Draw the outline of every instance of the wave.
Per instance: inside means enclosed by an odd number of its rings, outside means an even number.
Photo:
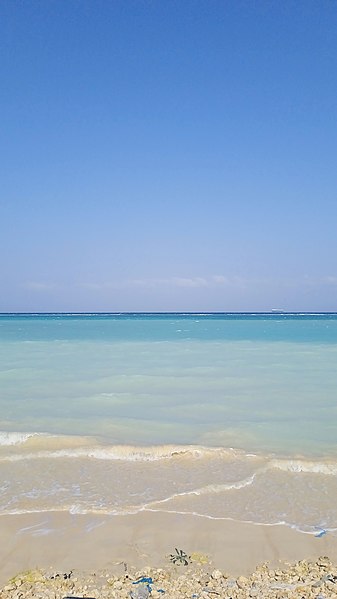
[[[285,520],[280,520],[276,519],[272,522],[257,521],[244,518],[235,518],[228,516],[216,516],[192,510],[180,510],[176,509],[168,510],[162,509],[158,510],[146,506],[119,508],[120,509],[84,507],[74,504],[61,507],[57,506],[48,508],[34,509],[35,508],[23,509],[14,509],[1,512],[0,517],[3,516],[25,516],[37,514],[59,513],[66,514],[102,518],[131,516],[148,512],[153,513],[181,515],[182,516],[191,516],[207,520],[235,522],[242,524],[249,524],[255,526],[269,527],[280,526],[292,529],[302,534],[307,534],[313,536],[319,536],[319,531],[323,531],[335,537],[337,534],[337,528],[333,526],[327,527],[323,529],[319,527],[311,525],[299,524]],[[103,525],[105,521],[95,523],[91,520],[86,526],[93,528]],[[20,529],[19,533],[27,530],[36,528],[38,524]]]
[[[43,433],[29,432],[10,432],[0,431],[0,446],[6,446],[21,445],[27,442],[27,440],[35,436],[39,436],[39,435],[43,436]]]
[[[4,448],[9,447],[26,450],[27,449],[36,452],[40,450],[45,451],[61,448],[68,448],[68,449],[86,446],[96,441],[96,438],[85,436],[54,434],[42,432],[16,432],[0,431],[0,447]],[[22,453],[22,457],[27,457],[28,454]]]
[[[114,445],[93,437],[67,436],[33,432],[0,432],[0,476],[6,483],[0,490],[2,507],[0,516],[48,512],[58,512],[101,517],[133,515],[143,512],[173,513],[213,520],[231,520],[261,525],[282,525],[317,536],[332,531],[336,520],[335,502],[337,479],[337,460],[329,459],[249,453],[239,449],[193,445],[166,445],[148,446]]]
[[[156,461],[177,458],[192,458],[199,459],[211,457],[220,457],[221,459],[244,458],[245,452],[231,448],[213,447],[207,447],[195,445],[161,445],[143,446],[121,445],[109,445],[91,437],[87,437],[59,435],[52,435],[45,433],[14,433],[0,432],[0,445],[7,446],[21,446],[24,451],[18,453],[2,454],[0,461],[14,461],[47,458],[67,458],[71,459],[82,458],[90,458],[100,460],[145,461]]]
[[[278,470],[294,474],[301,473],[320,474],[330,476],[337,476],[337,461],[330,458],[323,458],[311,459],[303,457],[276,457],[270,454],[252,453],[230,447],[209,447],[198,445],[154,445],[150,446],[110,445],[93,437],[61,435],[38,432],[12,432],[0,431],[0,448],[1,446],[0,462],[45,459],[87,459],[107,461],[144,462],[154,462],[172,460],[216,460],[221,463],[249,462],[256,465],[256,472]]]
[[[144,510],[151,506],[162,504],[174,500],[178,498],[196,495],[199,496],[209,494],[218,494],[226,491],[233,490],[237,490],[249,486],[253,483],[258,471],[251,476],[241,480],[229,483],[217,484],[209,484],[199,488],[190,490],[178,493],[175,493],[168,497],[159,500],[155,500],[144,505]]]
[[[337,476],[337,462],[331,462],[330,460],[325,462],[321,461],[316,461],[300,459],[274,459],[270,461],[269,468],[272,469],[272,468],[280,470],[291,473],[304,473],[319,474],[331,476]]]
[[[144,449],[132,447],[116,446],[104,448],[96,447],[88,447],[75,449],[71,448],[55,450],[40,450],[36,452],[6,455],[1,457],[0,461],[15,461],[39,459],[49,459],[66,458],[71,459],[86,458],[101,460],[137,461],[141,462],[166,460],[174,458],[187,457],[201,458],[214,455],[212,451],[204,450],[197,448],[185,449],[173,447],[148,448]],[[220,449],[221,457],[225,458],[226,452]]]

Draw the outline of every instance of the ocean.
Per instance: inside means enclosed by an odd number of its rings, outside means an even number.
[[[0,515],[55,511],[83,514],[121,515],[146,511],[185,513],[213,519],[230,519],[263,525],[282,524],[313,535],[336,534],[337,521],[337,314],[260,313],[252,314],[1,314],[0,322]]]

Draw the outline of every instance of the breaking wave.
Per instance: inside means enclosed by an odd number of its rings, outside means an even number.
[[[43,436],[43,433],[19,432],[10,432],[0,431],[0,446],[6,446],[21,445],[26,443],[28,439],[39,435]]]

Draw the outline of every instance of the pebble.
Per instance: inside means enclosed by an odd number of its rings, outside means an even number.
[[[51,572],[38,570],[19,575],[8,582],[0,591],[0,599],[63,599],[67,597],[89,597],[95,599],[143,599],[158,597],[165,599],[218,599],[249,599],[337,599],[337,565],[333,565],[328,557],[322,556],[314,562],[301,561],[275,570],[269,569],[267,564],[260,565],[250,576],[231,577],[217,569],[209,572],[206,564],[197,563],[192,566],[163,569],[146,568],[134,575],[132,569],[118,576],[105,571],[86,574],[77,572],[65,579],[62,572],[51,578]],[[154,583],[150,585],[151,593],[146,584],[135,585],[131,584],[144,576],[152,579]]]
[[[3,591],[7,591],[8,592],[16,589],[16,585],[14,584],[9,584],[4,587]]]
[[[244,589],[247,585],[248,581],[249,582],[247,578],[243,576],[240,576],[237,580],[237,585],[240,589]]]

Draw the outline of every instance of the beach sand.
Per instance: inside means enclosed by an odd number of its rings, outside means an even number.
[[[190,515],[171,514],[158,512],[142,512],[134,515],[114,516],[99,515],[93,516],[54,512],[1,516],[0,575],[0,587],[4,586],[9,579],[20,572],[37,568],[52,568],[56,571],[65,572],[76,569],[88,571],[107,569],[111,574],[123,575],[125,566],[141,571],[150,566],[154,568],[168,568],[172,566],[169,556],[175,553],[175,548],[182,549],[189,555],[193,555],[210,570],[218,569],[233,576],[248,575],[261,563],[268,561],[272,568],[279,567],[280,563],[293,562],[304,559],[315,560],[320,556],[328,555],[333,562],[337,562],[337,538],[330,532],[319,538],[312,535],[300,533],[282,525],[266,526],[222,520],[213,520]],[[180,572],[184,571],[184,566],[180,566]]]

